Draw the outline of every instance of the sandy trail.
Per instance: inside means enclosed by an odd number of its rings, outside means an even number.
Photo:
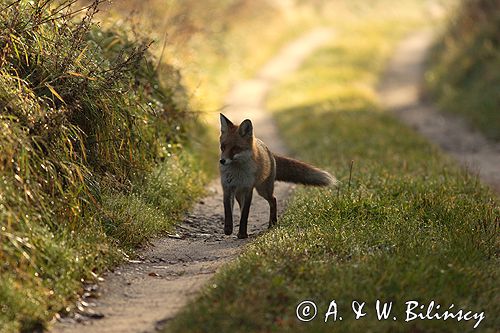
[[[97,298],[89,297],[79,304],[82,311],[74,317],[55,324],[51,332],[150,332],[162,327],[188,302],[223,264],[236,257],[241,251],[245,244],[267,229],[269,209],[266,201],[255,194],[249,217],[249,240],[238,240],[235,235],[223,236],[223,214],[222,191],[218,178],[208,185],[208,195],[199,202],[176,230],[174,237],[162,238],[157,240],[140,255],[140,260],[130,262],[105,275],[105,281],[99,285],[97,292],[101,296]],[[317,29],[304,35],[284,48],[267,64],[261,69],[254,79],[243,81],[236,84],[227,97],[225,113],[230,119],[237,122],[249,117],[254,123],[255,135],[263,140],[274,152],[285,153],[286,149],[279,137],[273,122],[264,107],[266,96],[272,86],[285,75],[292,72],[316,49],[331,39],[334,33],[329,29]],[[291,185],[277,183],[275,194],[278,199],[279,212],[283,210],[285,200],[291,191]],[[235,230],[239,229],[235,218]],[[99,319],[87,319],[91,317],[103,317]]]
[[[479,133],[470,129],[462,119],[439,112],[435,107],[423,101],[420,97],[420,93],[424,72],[424,64],[433,36],[431,31],[420,31],[410,35],[402,41],[391,59],[379,89],[380,96],[384,105],[393,111],[402,121],[415,129],[432,142],[436,144],[456,159],[469,170],[478,174],[481,179],[498,193],[500,193],[500,143],[489,142]]]

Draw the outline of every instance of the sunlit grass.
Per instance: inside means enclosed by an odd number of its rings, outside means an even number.
[[[427,304],[433,299],[447,308],[453,303],[456,307],[486,313],[486,318],[479,326],[481,331],[494,332],[499,323],[496,315],[499,311],[498,295],[498,199],[476,177],[467,173],[410,129],[406,128],[380,108],[375,92],[375,88],[386,61],[396,42],[409,27],[402,21],[392,20],[382,23],[363,22],[354,29],[345,30],[329,45],[312,56],[298,73],[292,75],[271,94],[269,103],[286,142],[297,156],[327,169],[339,177],[343,184],[340,189],[299,189],[275,229],[258,238],[237,261],[217,274],[198,299],[189,305],[166,331],[181,332],[365,332],[369,331],[442,332],[471,331],[474,323],[451,321],[416,321],[405,323],[404,302],[415,299]],[[319,310],[318,317],[310,323],[298,322],[295,313],[296,305],[306,299],[316,301]],[[377,321],[373,312],[376,299],[395,302],[393,315],[399,320]],[[337,300],[344,321],[324,324],[324,316],[330,300]],[[368,317],[354,320],[350,305],[353,300],[366,300]]]
[[[107,235],[117,240],[124,249],[131,250],[143,244],[154,235],[160,235],[172,230],[173,226],[179,221],[190,207],[192,202],[204,192],[201,186],[207,178],[199,169],[199,164],[190,156],[182,153],[180,161],[177,157],[172,157],[169,161],[161,164],[141,182],[136,184],[128,194],[115,190],[103,192],[103,209],[102,213],[103,227]]]
[[[6,1],[0,1],[0,277],[0,332],[40,331],[55,313],[73,307],[74,301],[82,291],[82,281],[95,282],[98,275],[121,260],[125,250],[129,253],[152,237],[167,232],[202,191],[206,176],[201,170],[204,154],[196,152],[200,142],[210,142],[188,108],[188,98],[174,69],[166,66],[159,72],[155,66],[156,62],[147,49],[148,41],[135,38],[126,25],[105,31],[93,23],[95,7],[77,14],[74,7],[63,7],[72,1]]]

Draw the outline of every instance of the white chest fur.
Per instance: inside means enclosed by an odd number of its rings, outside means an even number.
[[[227,188],[231,187],[236,188],[249,188],[253,187],[255,183],[257,166],[253,160],[248,160],[242,163],[232,163],[226,166],[222,165],[220,168],[221,176],[221,182],[223,186]]]

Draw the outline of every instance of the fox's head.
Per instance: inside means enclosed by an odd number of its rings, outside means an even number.
[[[252,150],[254,138],[253,133],[253,126],[250,120],[246,119],[239,126],[235,125],[226,117],[222,114],[220,114],[221,129],[220,144],[221,153],[220,160],[221,166],[226,166],[232,163],[241,163],[252,159]]]

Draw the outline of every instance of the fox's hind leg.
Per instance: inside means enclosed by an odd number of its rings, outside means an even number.
[[[270,216],[268,229],[276,225],[277,223],[277,201],[275,197],[273,195],[272,197],[268,202],[270,206]]]
[[[277,222],[277,201],[273,194],[274,190],[274,183],[272,180],[268,180],[256,188],[257,192],[261,196],[268,202],[270,207],[269,228],[273,227]]]

